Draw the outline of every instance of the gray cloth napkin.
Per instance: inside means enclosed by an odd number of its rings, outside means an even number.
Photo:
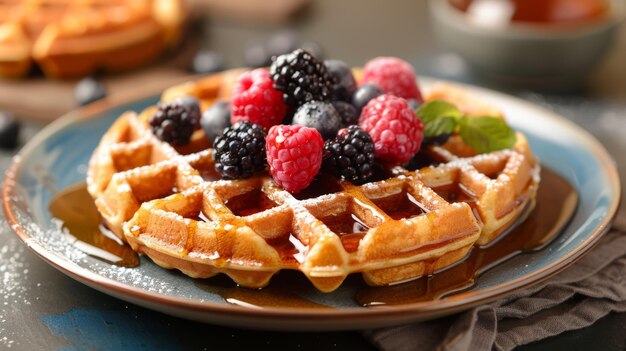
[[[382,350],[510,350],[517,346],[556,335],[563,332],[588,326],[613,311],[620,312],[626,311],[626,256],[626,233],[614,228],[595,248],[574,265],[549,280],[500,300],[474,308],[458,315],[437,320],[381,329],[366,331],[365,336],[375,345]]]

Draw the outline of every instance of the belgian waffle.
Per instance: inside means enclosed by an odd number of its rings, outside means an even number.
[[[79,77],[87,75],[98,69],[117,71],[138,66],[157,56],[165,48],[175,43],[179,37],[186,10],[182,0],[137,0],[133,1],[115,0],[0,0],[0,76],[11,77],[19,77],[25,75],[30,69],[34,60],[48,77],[61,78]]]
[[[211,149],[201,130],[195,132],[189,145],[176,148],[159,140],[151,132],[146,122],[155,110],[151,107],[138,114],[128,112],[121,116],[104,136],[90,162],[87,181],[89,190],[107,225],[136,251],[146,254],[156,263],[166,268],[175,268],[192,277],[203,279],[224,272],[241,286],[258,288],[266,285],[274,274],[283,269],[300,270],[320,290],[326,292],[336,289],[349,273],[360,272],[369,285],[388,285],[427,275],[461,260],[474,245],[487,245],[512,224],[526,208],[533,205],[539,179],[538,166],[523,135],[518,133],[516,145],[510,149],[478,155],[455,137],[441,147],[428,147],[426,166],[413,170],[397,167],[379,170],[376,181],[358,186],[320,174],[310,187],[295,196],[277,187],[268,174],[262,174],[246,180],[219,180],[215,172]],[[162,100],[170,100],[182,95],[195,95],[206,107],[217,97],[228,97],[233,71],[172,88],[163,93]],[[470,99],[461,89],[452,86],[439,86],[430,90],[429,98]],[[485,112],[494,110],[474,103],[473,108]]]

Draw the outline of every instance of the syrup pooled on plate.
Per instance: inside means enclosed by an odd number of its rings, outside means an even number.
[[[139,257],[131,248],[123,243],[111,232],[105,226],[91,196],[87,191],[86,184],[82,183],[66,188],[55,195],[49,205],[49,209],[52,216],[61,221],[64,227],[76,240],[73,245],[87,254],[106,262],[125,267],[135,267],[139,265]]]
[[[554,239],[566,225],[576,209],[578,198],[576,191],[564,178],[544,167],[541,172],[541,184],[537,192],[536,207],[527,214],[527,218],[503,235],[495,242],[486,247],[474,247],[462,262],[432,275],[396,285],[383,287],[369,287],[360,279],[351,276],[345,283],[354,290],[357,303],[364,306],[394,305],[441,299],[454,293],[472,288],[480,274],[517,255],[542,249]],[[137,266],[140,262],[137,254],[129,247],[123,244],[105,228],[94,204],[83,183],[60,191],[52,200],[49,207],[53,216],[62,221],[70,234],[76,238],[76,246],[90,255],[111,263],[127,267]],[[229,303],[247,307],[273,307],[330,308],[304,298],[308,289],[313,289],[300,273],[288,271],[274,277],[268,287],[258,290],[238,287],[232,281],[221,276],[195,282],[201,288],[220,295]],[[337,227],[337,232],[342,234],[342,242],[347,250],[358,247],[358,241],[369,227],[352,213],[335,218],[322,218],[326,224]],[[298,247],[299,240],[290,240],[294,235],[289,235],[286,240],[272,244],[284,258],[297,261],[298,252],[306,248]],[[396,199],[400,204],[412,206],[409,210],[403,211],[395,206],[399,216],[411,216],[421,212],[408,195],[402,194],[402,198]],[[440,195],[456,201],[473,201],[472,197],[451,188],[440,188]],[[252,205],[270,206],[260,194],[253,194]]]
[[[493,267],[517,255],[542,249],[554,239],[566,225],[576,209],[578,201],[578,196],[574,188],[561,176],[549,170],[543,168],[541,172],[541,183],[537,193],[536,206],[525,218],[521,217],[517,225],[488,246],[484,247],[474,247],[466,259],[451,267],[436,273],[430,277],[425,277],[398,285],[385,287],[366,287],[359,290],[356,295],[357,302],[362,306],[395,305],[440,299],[454,293],[471,288],[475,283],[478,276]]]

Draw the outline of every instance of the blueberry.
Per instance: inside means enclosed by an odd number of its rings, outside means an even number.
[[[325,140],[334,137],[339,129],[341,128],[341,117],[331,103],[315,101],[310,101],[299,107],[293,118],[293,124],[296,124],[317,129]]]
[[[204,131],[207,138],[211,141],[215,140],[215,138],[223,133],[224,129],[230,126],[230,119],[231,115],[230,108],[230,101],[217,101],[206,110],[202,115],[200,123]]]
[[[415,112],[421,105],[422,104],[415,99],[411,98],[412,99],[407,99],[407,102],[410,108]]]
[[[192,68],[193,72],[202,74],[206,74],[218,72],[224,70],[225,66],[224,60],[223,56],[219,53],[214,51],[204,50],[198,52],[193,59]]]
[[[18,144],[19,140],[20,124],[13,115],[7,112],[0,111],[0,148],[5,149],[11,149],[15,148]]]
[[[359,116],[355,107],[349,103],[344,101],[333,101],[332,103],[335,108],[339,114],[342,120],[342,126],[345,127],[352,125],[357,124]]]
[[[357,89],[352,96],[352,104],[357,110],[359,114],[364,106],[372,99],[378,96],[383,94],[382,90],[378,85],[370,83],[366,83],[368,84],[364,84]]]
[[[88,77],[80,80],[77,84],[75,88],[75,100],[78,105],[83,106],[106,97],[106,89],[103,83],[99,81],[92,77]]]
[[[299,35],[296,31],[288,29],[284,29],[275,33],[268,39],[267,44],[267,51],[270,56],[277,56],[281,55],[286,54],[295,50],[300,47],[301,40]]]
[[[271,56],[263,42],[254,42],[246,46],[244,53],[244,60],[246,65],[250,67],[263,67],[268,66],[272,63]]]
[[[333,100],[349,101],[357,88],[356,82],[353,75],[350,67],[345,62],[338,60],[326,60],[324,62],[333,79],[332,92],[332,96]]]

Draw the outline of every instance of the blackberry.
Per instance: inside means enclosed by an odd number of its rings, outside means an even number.
[[[324,62],[333,79],[333,83],[331,91],[332,99],[336,101],[349,101],[357,88],[357,85],[351,70],[349,66],[345,62],[338,60],[326,60]]]
[[[296,112],[293,118],[292,124],[295,124],[317,129],[325,140],[333,137],[341,127],[341,117],[331,103],[315,101],[311,101],[302,105]]]
[[[224,130],[224,133],[215,139],[214,148],[215,152],[214,157],[216,170],[225,179],[230,179],[249,178],[255,173],[264,169],[266,164],[265,135],[263,128],[259,125],[250,123],[249,121],[241,121]]]
[[[325,143],[324,150],[324,164],[326,169],[341,178],[357,183],[363,183],[370,179],[373,173],[374,161],[374,144],[369,134],[357,126],[353,125],[345,129],[340,130],[336,138]]]
[[[359,116],[355,107],[349,103],[342,101],[333,101],[332,103],[335,108],[339,114],[341,118],[343,127],[348,127],[346,126],[357,124],[358,122]]]
[[[185,145],[189,143],[193,131],[198,127],[200,119],[200,109],[196,100],[191,97],[186,97],[167,103],[159,103],[157,110],[154,115],[150,118],[149,122],[153,132],[159,139],[174,145]]]
[[[298,107],[307,102],[315,100],[320,101],[326,101],[330,99],[330,94],[333,80],[325,65],[309,52],[302,49],[298,49],[290,53],[279,56],[275,59],[270,68],[270,73],[271,77],[274,82],[274,88],[283,92],[283,101],[288,105],[294,107]]]
[[[360,86],[354,93],[352,97],[352,105],[357,109],[357,113],[360,114],[364,106],[371,100],[383,94],[382,89],[377,85],[372,83],[368,83]]]

